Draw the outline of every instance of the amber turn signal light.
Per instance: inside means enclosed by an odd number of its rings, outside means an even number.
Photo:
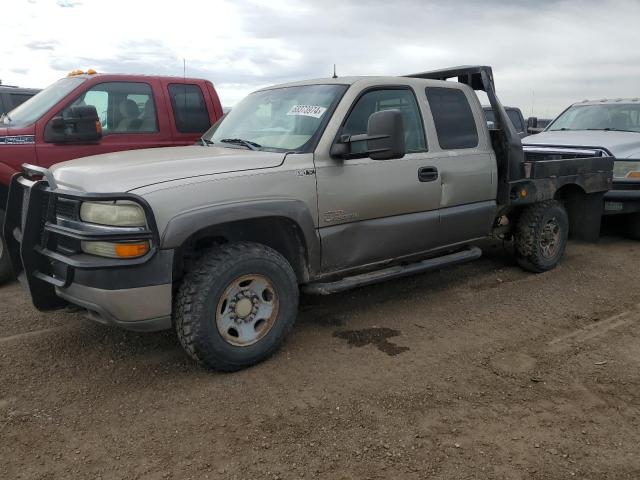
[[[149,246],[148,242],[143,242],[139,243],[129,243],[115,244],[115,253],[117,257],[122,258],[130,258],[139,257],[145,255],[149,250]]]

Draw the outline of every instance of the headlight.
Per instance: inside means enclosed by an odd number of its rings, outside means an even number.
[[[640,180],[640,162],[636,161],[626,161],[616,160],[614,164],[613,175],[616,178],[625,178],[636,179]]]
[[[139,205],[129,202],[85,202],[81,204],[80,215],[82,221],[92,223],[111,226],[129,227],[142,226],[146,226],[146,221],[144,211]]]

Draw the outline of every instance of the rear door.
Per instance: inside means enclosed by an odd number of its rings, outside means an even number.
[[[427,144],[423,121],[415,91],[408,85],[391,85],[366,89],[350,102],[350,107],[336,135],[366,133],[368,118],[372,113],[387,109],[399,109],[403,115],[405,133],[406,153],[403,158],[390,160],[373,160],[363,154],[360,158],[343,159],[330,157],[327,146],[317,151],[315,159],[318,188],[319,229],[322,245],[322,268],[326,271],[344,270],[428,250],[437,244],[438,210],[441,194],[437,171]],[[340,107],[354,95],[352,91],[347,93]],[[367,147],[363,142],[353,147],[363,151]]]
[[[102,125],[103,138],[98,142],[89,144],[57,144],[38,142],[37,149],[38,160],[41,165],[47,166],[70,159],[117,151],[173,145],[171,131],[162,99],[159,86],[152,78],[147,81],[111,81],[95,84],[80,94],[60,112],[55,112],[51,117],[57,115],[67,116],[72,105],[90,105],[95,106]]]
[[[431,147],[435,157],[434,162],[438,167],[441,192],[439,207],[438,247],[449,246],[486,236],[490,232],[496,209],[497,169],[495,158],[491,149],[484,113],[472,90],[460,87],[452,82],[452,87],[440,85],[428,86],[423,90],[421,98],[431,120],[427,123],[430,129]]]

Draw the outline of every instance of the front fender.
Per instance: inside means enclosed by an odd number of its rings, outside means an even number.
[[[238,221],[272,217],[284,217],[294,222],[303,234],[306,245],[309,265],[312,270],[316,272],[320,264],[320,242],[312,215],[307,206],[303,201],[292,199],[263,199],[202,207],[179,214],[170,219],[161,238],[161,249],[173,249],[182,246],[186,240],[194,234],[204,229]]]

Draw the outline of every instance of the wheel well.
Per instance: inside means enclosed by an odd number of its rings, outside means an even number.
[[[558,189],[554,197],[556,200],[560,200],[566,203],[571,202],[583,197],[586,193],[582,187],[576,184],[567,184]]]
[[[191,264],[198,259],[198,253],[217,244],[222,244],[241,241],[249,241],[269,246],[285,257],[292,267],[299,283],[307,282],[309,277],[307,248],[301,228],[292,220],[287,217],[264,217],[225,223],[204,228],[191,235],[178,250],[174,259],[174,279],[179,279],[191,268]]]

